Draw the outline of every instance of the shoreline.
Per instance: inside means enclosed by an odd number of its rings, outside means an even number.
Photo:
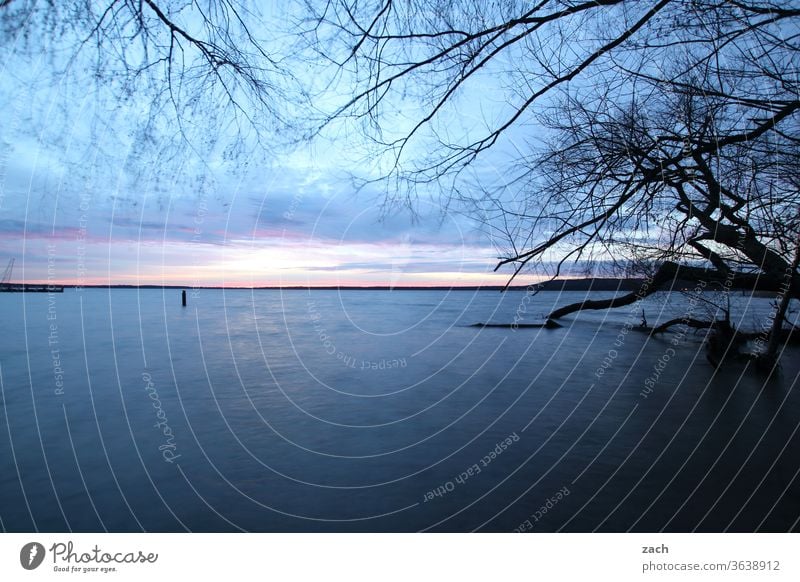
[[[524,285],[348,285],[265,285],[243,286],[237,285],[121,284],[114,283],[102,284],[85,284],[46,282],[11,282],[6,285],[17,287],[25,286],[34,287],[84,288],[91,289],[188,289],[287,290],[375,290],[398,291],[425,290],[514,291],[527,291],[532,293],[542,291],[622,291],[629,292],[638,290],[643,283],[643,279],[608,279],[591,278],[587,279],[562,279]],[[678,280],[671,286],[660,291],[687,291],[692,288],[688,282]],[[756,294],[773,291],[766,287],[754,289],[731,286],[730,291],[750,291]]]

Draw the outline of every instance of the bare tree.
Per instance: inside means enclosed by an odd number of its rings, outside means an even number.
[[[336,70],[324,92],[334,104],[320,115],[318,129],[356,120],[371,139],[376,153],[392,161],[380,176],[389,196],[411,199],[424,187],[433,187],[453,198],[488,206],[501,231],[509,236],[508,251],[497,267],[512,267],[510,281],[525,269],[555,264],[555,275],[569,262],[655,265],[646,289],[605,301],[587,301],[555,310],[549,317],[556,318],[581,309],[605,309],[629,304],[678,278],[781,289],[787,297],[800,298],[800,275],[793,261],[799,240],[800,162],[800,6],[796,2],[697,0],[541,0],[537,2],[466,0],[455,2],[309,0],[305,34],[308,47]],[[517,153],[504,159],[500,186],[475,180],[490,151]],[[484,112],[481,120],[462,131],[451,129],[459,111]]]
[[[15,76],[24,78],[20,70],[33,67],[47,75],[27,80],[38,85],[30,93],[57,86],[63,115],[68,123],[81,117],[81,98],[91,94],[93,108],[102,110],[90,120],[95,124],[107,124],[98,131],[133,133],[137,148],[150,148],[162,139],[172,144],[176,156],[188,145],[202,151],[221,147],[229,156],[241,149],[267,146],[265,138],[275,141],[275,129],[286,129],[284,113],[292,77],[277,55],[278,46],[264,26],[270,22],[259,10],[259,3],[233,0],[108,0],[101,2],[86,0],[6,0],[0,3],[0,46],[5,51],[6,83],[13,86]]]
[[[99,100],[121,108],[133,103],[145,109],[137,138],[146,145],[156,133],[172,132],[187,142],[215,148],[220,139],[236,146],[264,144],[262,137],[282,125],[284,108],[298,109],[292,69],[303,68],[303,86],[317,115],[311,122],[312,135],[355,126],[372,142],[375,170],[390,200],[411,202],[422,188],[443,193],[443,203],[467,201],[486,211],[509,240],[497,267],[511,267],[510,281],[523,270],[552,264],[556,275],[567,262],[655,265],[649,294],[676,278],[784,287],[786,297],[800,297],[800,276],[794,263],[800,232],[799,212],[800,4],[766,0],[419,0],[304,0],[300,47],[292,47],[292,66],[274,55],[287,52],[283,42],[269,38],[255,2],[227,0],[77,0],[65,1],[7,0],[1,3],[0,42],[15,55],[48,54],[59,77],[85,89],[91,80]],[[588,301],[552,312],[554,318],[582,309],[611,308],[641,299],[641,292],[603,302]],[[484,179],[496,165],[501,184]]]

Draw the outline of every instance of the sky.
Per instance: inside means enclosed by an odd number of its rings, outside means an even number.
[[[504,284],[508,273],[493,273],[498,250],[474,221],[459,214],[445,212],[434,202],[418,202],[415,213],[387,210],[379,193],[356,192],[348,179],[314,168],[312,158],[302,167],[290,160],[278,158],[268,167],[255,166],[236,176],[204,168],[199,181],[196,168],[187,170],[192,179],[131,179],[122,171],[116,176],[90,171],[85,173],[60,159],[43,143],[19,137],[5,148],[0,206],[0,267],[15,259],[12,281],[85,285],[111,284],[209,286],[289,286],[374,285],[403,286]]]
[[[146,109],[140,102],[108,114],[88,91],[81,95],[73,85],[41,81],[52,76],[53,65],[41,57],[25,55],[6,44],[0,80],[0,271],[14,258],[13,282],[89,285],[108,284],[207,286],[286,286],[373,285],[404,286],[505,284],[511,270],[493,271],[504,242],[490,239],[484,226],[454,209],[444,210],[436,197],[417,201],[414,213],[385,207],[381,191],[356,191],[349,174],[358,170],[351,158],[331,143],[268,153],[249,160],[223,158],[219,151],[194,152],[185,144],[174,144],[169,161],[158,160],[159,148],[140,156],[136,139],[137,117]],[[459,112],[458,123],[467,123],[472,113],[468,103]]]
[[[270,167],[255,167],[236,177],[221,172],[220,180],[208,180],[213,171],[205,169],[204,182],[186,180],[130,183],[124,176],[111,183],[73,173],[69,165],[49,160],[46,145],[19,140],[11,146],[3,170],[3,187],[0,202],[0,265],[4,267],[14,257],[13,282],[52,282],[81,285],[114,284],[157,284],[195,286],[465,285],[505,283],[508,274],[492,273],[498,251],[473,221],[455,213],[444,213],[436,203],[420,202],[414,216],[404,211],[387,211],[380,196],[355,192],[349,181],[278,159]]]

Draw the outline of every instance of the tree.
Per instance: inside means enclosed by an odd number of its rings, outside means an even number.
[[[83,117],[84,97],[91,94],[94,111],[89,123],[94,145],[100,146],[100,134],[115,136],[122,140],[132,135],[134,151],[153,151],[150,161],[185,157],[187,145],[204,156],[216,149],[230,156],[267,145],[266,137],[275,142],[275,131],[287,128],[285,117],[288,90],[293,81],[292,73],[281,64],[275,43],[261,36],[265,19],[256,2],[225,0],[180,1],[176,0],[4,0],[0,2],[0,47],[4,48],[5,78],[9,100],[14,101],[22,83],[31,83],[30,96],[45,95],[28,121],[42,123],[42,111],[51,110],[55,99],[62,114],[57,121],[67,128],[54,134],[69,135],[70,125]],[[53,116],[48,114],[46,123],[54,123]]]
[[[84,92],[91,82],[99,101],[113,108],[141,107],[145,110],[135,136],[145,146],[164,133],[209,150],[229,143],[228,152],[263,143],[287,126],[286,111],[298,111],[299,96],[317,113],[310,123],[311,136],[356,125],[373,146],[374,172],[365,182],[382,182],[389,200],[409,203],[424,189],[443,193],[443,204],[468,204],[509,239],[497,267],[511,267],[509,283],[524,269],[538,268],[556,276],[568,262],[629,268],[652,264],[648,288],[605,302],[585,302],[554,311],[553,319],[578,310],[623,306],[662,288],[677,277],[701,281],[766,286],[789,298],[800,297],[800,278],[795,261],[800,237],[800,83],[798,79],[800,3],[768,0],[500,0],[301,0],[300,47],[257,36],[268,24],[252,2],[228,0],[108,0],[104,2],[1,0],[0,43],[15,55],[47,54],[58,77]],[[778,308],[778,327],[786,309]]]
[[[800,32],[800,5],[796,2],[697,0],[542,0],[536,3],[481,0],[416,2],[330,0],[322,3],[309,2],[305,36],[310,50],[337,69],[330,82],[341,98],[320,117],[318,129],[354,119],[371,139],[377,153],[391,162],[380,175],[389,195],[413,199],[422,188],[433,187],[445,192],[448,204],[456,199],[490,211],[508,237],[508,251],[497,266],[512,266],[510,281],[526,268],[554,266],[556,276],[568,261],[619,266],[654,265],[646,288],[606,301],[587,301],[555,310],[552,319],[583,309],[604,309],[627,305],[680,279],[772,288],[789,298],[800,298],[800,275],[794,262],[800,239]],[[502,162],[503,183],[483,181],[485,159],[513,149],[518,153]],[[450,129],[459,108],[485,112],[482,121],[459,132]],[[535,138],[525,135],[535,127]]]

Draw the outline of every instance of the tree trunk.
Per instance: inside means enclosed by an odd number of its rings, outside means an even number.
[[[556,309],[547,316],[548,319],[556,319],[575,312],[585,310],[598,310],[622,307],[633,303],[665,288],[671,288],[677,280],[723,284],[727,282],[725,275],[717,270],[680,265],[671,261],[662,263],[652,279],[644,281],[639,290],[627,294],[604,300],[586,300]],[[756,274],[734,273],[729,282],[730,287],[753,289],[758,288],[779,289],[782,283],[779,277],[772,273],[762,273]],[[798,297],[798,291],[800,287],[790,285],[787,295],[793,297]]]
[[[800,265],[800,244],[798,244],[791,268],[791,273],[787,273],[785,287],[781,287],[782,295],[777,311],[773,320],[766,351],[758,357],[760,365],[765,366],[770,369],[774,367],[778,360],[782,327],[789,304],[792,298],[792,287],[793,278],[797,273],[798,266]]]

